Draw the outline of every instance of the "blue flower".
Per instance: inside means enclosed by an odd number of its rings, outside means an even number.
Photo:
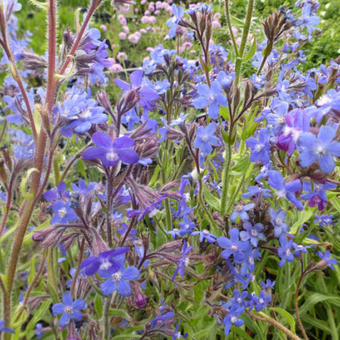
[[[59,325],[60,327],[64,327],[68,325],[71,320],[77,321],[81,321],[82,319],[82,314],[79,310],[84,309],[87,307],[85,301],[81,299],[76,299],[78,300],[73,301],[72,296],[70,291],[66,291],[63,296],[63,303],[58,303],[53,305],[52,310],[54,315],[57,315],[62,314],[61,318],[59,321]]]
[[[125,246],[124,248],[118,248],[104,252],[102,252],[97,256],[91,256],[83,261],[81,265],[81,269],[83,269],[86,275],[93,275],[97,272],[102,276],[107,274],[111,274],[118,271],[121,267],[121,255],[123,255],[130,250]]]
[[[339,157],[340,155],[340,143],[333,140],[336,134],[337,129],[337,125],[332,126],[321,126],[317,138],[313,133],[307,132],[301,135],[298,141],[301,151],[299,156],[301,167],[307,167],[311,165],[316,161],[319,165],[321,170],[326,174],[330,173],[334,170],[335,164],[334,160],[334,156]]]
[[[244,312],[244,307],[241,307],[237,305],[233,305],[235,306],[232,306],[227,315],[224,319],[223,324],[224,322],[225,331],[225,335],[228,337],[230,330],[232,325],[235,325],[239,327],[243,325],[244,323],[244,321],[238,317],[238,316]]]
[[[178,24],[183,17],[184,15],[184,10],[180,5],[177,9],[177,7],[174,3],[171,8],[172,8],[172,12],[174,16],[169,19],[168,18],[167,25],[170,29],[168,34],[170,38],[174,38],[176,34],[176,31]]]
[[[256,197],[260,197],[261,195],[264,197],[272,197],[270,189],[263,188],[259,186],[249,186],[248,190],[249,191],[243,194],[242,193],[242,197],[247,198]]]
[[[4,332],[11,333],[15,334],[13,333],[15,333],[13,329],[8,327],[5,327],[5,322],[4,320],[0,320],[0,334]]]
[[[230,233],[230,238],[224,237],[219,237],[217,240],[219,246],[224,249],[221,254],[224,259],[228,259],[232,254],[234,257],[234,261],[238,263],[242,263],[244,260],[244,252],[246,252],[249,250],[250,246],[249,242],[240,240],[239,235],[239,230],[236,228],[234,228],[230,230],[229,235]]]
[[[187,245],[187,241],[185,240],[183,244],[183,246],[181,250],[181,256],[179,260],[178,261],[178,265],[173,275],[172,280],[173,282],[175,279],[176,275],[177,276],[178,272],[180,276],[184,276],[185,272],[185,265],[186,267],[189,263],[189,258],[187,257],[188,253],[192,251],[194,249],[192,246],[188,247]]]
[[[205,126],[200,126],[197,131],[195,140],[194,141],[194,145],[196,148],[200,148],[200,151],[204,153],[206,155],[211,153],[213,149],[212,146],[217,146],[221,145],[219,140],[214,134],[216,130],[216,123],[212,122],[208,126],[204,127]]]
[[[250,302],[254,307],[257,312],[261,311],[263,309],[270,303],[272,299],[271,295],[267,295],[267,293],[263,290],[262,289],[259,296],[257,296],[254,294],[250,295],[252,301]]]
[[[287,232],[289,228],[287,224],[286,225],[285,220],[287,213],[279,208],[277,211],[272,208],[269,208],[269,215],[271,218],[271,223],[273,224],[274,228],[274,233],[275,237],[280,237],[282,233],[283,233]]]
[[[251,204],[244,205],[240,204],[236,206],[230,217],[230,219],[232,222],[236,222],[237,218],[240,217],[242,221],[247,221],[249,218],[247,211],[252,209],[256,205],[253,203],[249,203]]]
[[[318,255],[323,263],[323,265],[325,265],[329,267],[334,270],[334,265],[337,265],[338,261],[335,259],[330,258],[331,253],[330,253],[329,249],[328,251],[327,249],[323,255],[319,250]]]
[[[130,74],[130,78],[131,84],[116,78],[115,81],[116,85],[125,92],[131,89],[137,89],[139,96],[139,104],[146,110],[151,111],[154,107],[156,101],[159,97],[156,91],[149,86],[143,84],[143,70],[136,70]]]
[[[38,340],[40,340],[42,337],[44,333],[42,324],[41,323],[37,323],[35,328],[35,332],[34,332],[37,337]]]
[[[78,216],[77,216],[72,208],[72,203],[70,202],[65,202],[61,200],[58,200],[49,207],[51,207],[54,214],[54,215],[51,220],[51,223],[54,224],[60,223],[61,224],[67,224],[78,220]]]
[[[209,116],[213,119],[217,119],[220,110],[220,106],[227,106],[226,98],[223,93],[221,85],[218,81],[211,82],[211,88],[206,84],[200,84],[197,86],[198,96],[193,101],[194,107],[198,109],[202,109],[209,106],[208,112]]]
[[[194,236],[199,235],[200,237],[200,242],[204,242],[202,241],[207,240],[208,243],[215,243],[216,241],[216,236],[210,233],[206,230],[202,230],[204,231],[195,231],[191,234]]]
[[[247,231],[241,231],[240,233],[240,237],[242,241],[246,241],[250,240],[250,243],[254,246],[252,247],[257,247],[258,243],[259,239],[260,240],[264,241],[266,239],[263,233],[262,232],[264,228],[264,226],[260,223],[256,223],[253,227],[250,222],[246,222],[243,224],[243,228]]]
[[[100,285],[101,291],[104,295],[108,295],[112,294],[117,289],[118,294],[124,297],[129,297],[132,293],[131,287],[129,282],[138,278],[140,274],[138,269],[134,267],[129,267],[125,269],[120,270],[112,274],[108,273],[101,276],[108,278],[108,279]]]
[[[261,129],[259,133],[259,139],[252,137],[248,138],[246,141],[247,146],[251,148],[251,152],[250,161],[255,162],[259,161],[263,163],[264,164],[268,163],[270,159],[270,147],[268,130],[266,129]]]
[[[276,193],[279,199],[285,197],[293,203],[299,210],[303,210],[303,206],[301,202],[297,200],[297,199],[294,193],[295,193],[301,189],[301,184],[300,180],[295,180],[291,182],[285,183],[281,173],[275,170],[270,170],[269,172],[268,170],[269,181],[269,185],[277,190]]]
[[[99,159],[102,161],[103,165],[109,167],[114,165],[121,161],[126,164],[136,164],[139,160],[139,155],[135,152],[133,148],[134,144],[134,140],[127,136],[125,136],[113,139],[108,135],[104,133],[100,132],[93,133],[92,139],[96,146],[88,149],[83,153],[83,158],[89,160]]]
[[[292,262],[294,258],[292,250],[293,246],[293,242],[292,240],[288,240],[286,236],[283,234],[282,234],[279,239],[281,247],[278,250],[278,254],[281,260],[280,263],[280,267],[281,267],[285,264],[286,260],[288,262]]]

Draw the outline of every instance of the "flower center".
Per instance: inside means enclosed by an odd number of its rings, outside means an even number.
[[[251,230],[251,235],[255,237],[258,236],[258,232],[254,229]]]
[[[236,316],[232,316],[231,319],[231,321],[233,324],[237,322],[237,317]]]
[[[118,158],[117,154],[115,152],[111,151],[106,154],[106,158],[107,160],[112,162],[113,161],[117,160]]]
[[[106,270],[110,268],[111,267],[111,263],[108,261],[103,261],[105,262],[101,263],[100,268],[100,270]]]
[[[237,251],[238,250],[238,246],[236,244],[232,244],[230,248],[232,251]]]
[[[262,150],[264,146],[263,144],[257,144],[254,149],[257,153],[258,152]]]
[[[66,307],[65,308],[65,312],[68,314],[72,314],[73,312],[73,311],[72,307],[68,306]]]
[[[210,137],[206,134],[202,136],[202,141],[204,142],[208,142],[209,138]]]
[[[87,109],[80,114],[79,115],[80,118],[86,119],[90,117],[91,115],[91,113],[89,109]]]
[[[264,302],[264,301],[261,297],[259,300],[260,305],[261,304],[265,303]]]
[[[118,281],[122,278],[122,274],[121,272],[117,272],[113,274],[112,273],[112,277],[114,281]]]
[[[62,208],[58,210],[58,214],[62,217],[64,217],[66,215],[67,211],[65,207]]]
[[[319,155],[325,155],[326,153],[326,151],[324,147],[320,145],[319,145],[316,150],[316,153]]]
[[[280,226],[282,224],[282,220],[280,218],[276,218],[275,222],[276,224],[276,225]]]

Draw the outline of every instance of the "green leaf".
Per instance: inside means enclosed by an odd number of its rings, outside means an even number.
[[[272,307],[268,309],[275,311],[285,318],[288,323],[290,327],[290,330],[295,334],[296,334],[295,325],[295,320],[293,316],[290,313],[283,309],[278,307]]]
[[[254,36],[253,41],[253,43],[251,48],[248,54],[243,60],[245,62],[246,62],[252,59],[255,54],[257,45],[256,44],[256,36]]]
[[[103,304],[101,295],[97,294],[96,295],[94,302],[95,309],[97,314],[99,318],[101,318],[103,314]]]
[[[218,211],[220,206],[220,202],[218,198],[211,193],[206,186],[203,186],[203,193],[205,201],[209,204],[209,206],[213,208]]]
[[[306,208],[303,211],[299,212],[298,216],[298,220],[293,224],[290,230],[290,233],[293,234],[297,234],[300,229],[304,223],[306,223],[313,215],[314,217],[314,210],[316,209]]]
[[[309,296],[304,304],[299,308],[300,314],[300,316],[308,312],[314,305],[318,303],[327,301],[328,303],[332,304],[337,307],[340,307],[340,297],[336,296],[326,295],[319,293],[313,293],[313,294]]]
[[[340,213],[340,200],[339,198],[335,196],[335,197],[330,198],[329,200],[333,207]]]
[[[244,330],[238,327],[233,326],[235,327],[232,328],[232,332],[238,335],[239,337],[239,339],[249,340],[253,340],[253,338],[248,335]]]
[[[112,316],[118,316],[124,318],[126,320],[130,320],[131,318],[129,314],[124,310],[120,309],[110,309],[109,311],[109,315]]]
[[[38,307],[38,308],[34,310],[34,313],[32,318],[25,329],[25,332],[27,332],[35,328],[36,324],[40,321],[42,320],[46,320],[46,316],[50,316],[49,309],[49,308],[51,304],[51,300],[49,299],[45,301]]]

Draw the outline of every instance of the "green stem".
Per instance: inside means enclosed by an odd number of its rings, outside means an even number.
[[[234,86],[235,90],[239,82],[242,63],[243,59],[242,61],[244,50],[246,45],[249,32],[251,23],[254,4],[254,0],[249,0],[247,9],[246,20],[243,29],[242,38],[239,50],[238,51],[238,55],[236,60],[235,73]]]
[[[287,328],[285,327],[280,323],[266,314],[262,312],[258,312],[257,314],[250,312],[248,312],[252,318],[257,320],[264,321],[271,324],[272,325],[276,328],[280,329],[280,330],[292,339],[295,340],[301,340],[298,336],[293,333]]]
[[[222,189],[221,205],[220,209],[222,216],[224,216],[226,212],[227,203],[227,199],[229,184],[229,173],[231,165],[232,153],[232,145],[229,143],[227,143],[225,153],[225,165],[223,170]]]
[[[238,56],[238,50],[236,42],[232,29],[231,21],[230,17],[229,6],[229,0],[225,0],[225,10],[226,20],[230,36],[233,44],[234,50],[236,57]]]

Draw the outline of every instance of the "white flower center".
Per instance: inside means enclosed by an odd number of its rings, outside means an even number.
[[[58,210],[58,214],[62,217],[64,217],[66,215],[67,211],[65,207],[62,208]]]
[[[258,236],[258,232],[254,229],[251,230],[251,235],[255,237]]]
[[[257,144],[254,149],[257,153],[258,152],[262,150],[264,146],[263,144]]]
[[[280,226],[282,224],[282,220],[280,218],[276,218],[275,222],[276,224],[276,225]]]
[[[319,155],[324,155],[326,154],[326,150],[325,149],[322,145],[318,145],[316,149],[316,153]]]
[[[237,251],[238,250],[238,246],[234,244],[232,244],[230,248],[232,251]]]
[[[208,142],[209,138],[209,135],[206,134],[202,136],[202,141],[204,142]]]
[[[261,297],[259,300],[260,305],[261,304],[265,303],[264,302],[264,301]]]
[[[231,321],[233,324],[237,322],[237,317],[236,316],[232,316],[231,319]]]
[[[112,151],[110,153],[109,151],[106,155],[106,159],[109,161],[114,161],[118,159],[118,157],[116,153]]]
[[[90,117],[91,115],[91,113],[89,109],[87,109],[80,114],[79,115],[80,118],[86,119]]]
[[[111,267],[111,263],[108,261],[106,261],[102,263],[101,264],[99,269],[102,270],[106,270],[110,268]]]
[[[122,273],[121,272],[117,272],[113,274],[112,273],[112,277],[114,281],[118,281],[121,280],[122,276]]]

